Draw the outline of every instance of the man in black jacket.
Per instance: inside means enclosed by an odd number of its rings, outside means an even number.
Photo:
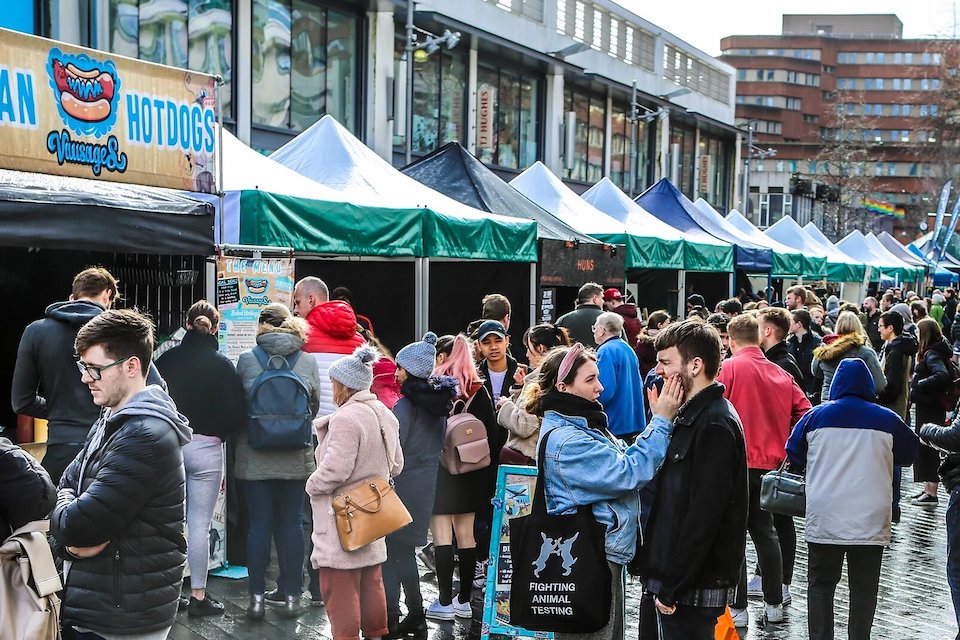
[[[146,368],[153,350],[153,326],[148,318],[132,310],[104,311],[81,328],[76,337],[77,367],[97,406],[105,409],[91,429],[80,455],[65,469],[50,524],[57,542],[64,547],[65,590],[62,609],[63,623],[81,632],[116,638],[131,636],[141,639],[166,638],[177,612],[185,559],[184,518],[185,476],[181,447],[189,442],[192,434],[185,418],[178,413],[172,400],[160,387],[146,384]]]
[[[809,312],[803,308],[791,311],[790,336],[787,342],[791,353],[800,369],[804,382],[800,385],[813,406],[819,404],[820,384],[812,370],[813,352],[822,342],[820,336],[810,330],[812,320]]]
[[[786,341],[790,329],[791,315],[784,308],[768,307],[761,310],[758,315],[758,322],[760,334],[760,346],[766,358],[777,365],[792,376],[800,388],[804,390],[804,376]]]
[[[58,483],[63,472],[80,451],[91,425],[97,420],[100,409],[91,399],[90,393],[77,374],[74,355],[74,342],[79,328],[111,306],[118,294],[118,282],[105,268],[93,267],[84,270],[74,277],[70,299],[47,306],[44,318],[31,323],[24,331],[20,342],[13,376],[11,396],[14,413],[48,420],[47,450],[42,463],[54,484]],[[32,426],[17,429],[17,441],[22,443],[35,441]],[[163,382],[155,368],[151,368],[150,383],[159,384]]]
[[[566,328],[573,342],[579,342],[585,346],[596,349],[597,345],[594,340],[592,327],[596,319],[603,311],[602,307],[603,301],[603,287],[597,283],[589,282],[580,287],[578,294],[576,309],[560,317],[556,322],[557,326]]]
[[[733,599],[745,546],[748,499],[746,454],[742,426],[731,404],[723,398],[724,386],[714,381],[722,358],[719,336],[713,326],[694,320],[670,325],[656,336],[657,373],[665,378],[680,375],[686,399],[674,421],[674,434],[663,466],[657,476],[656,494],[640,552],[633,568],[642,578],[647,595],[654,597],[663,640],[712,640],[716,619]],[[656,396],[651,393],[651,405],[655,406]]]
[[[921,441],[948,454],[939,469],[939,474],[950,496],[945,519],[948,545],[947,571],[947,581],[951,591],[957,622],[960,627],[960,415],[947,427],[929,423],[921,426],[919,434]]]
[[[864,327],[871,345],[878,354],[881,350],[884,341],[880,335],[878,325],[881,313],[878,307],[878,301],[874,296],[869,296],[864,299],[863,309],[866,319]]]

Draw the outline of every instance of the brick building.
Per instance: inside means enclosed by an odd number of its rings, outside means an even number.
[[[950,129],[945,116],[956,96],[946,89],[956,83],[956,40],[904,39],[902,22],[894,15],[784,15],[780,35],[736,35],[721,39],[722,60],[737,69],[736,120],[742,129],[752,128],[755,148],[748,173],[750,218],[764,228],[785,215],[792,215],[802,223],[812,219],[830,236],[842,235],[853,228],[892,229],[901,241],[913,240],[928,211],[935,210],[937,192],[959,158],[950,158],[949,147],[942,138]],[[895,215],[874,212],[888,210]],[[737,200],[743,205],[742,191]]]

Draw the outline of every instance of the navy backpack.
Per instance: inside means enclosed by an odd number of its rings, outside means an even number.
[[[249,394],[249,411],[248,440],[250,447],[257,450],[283,450],[300,449],[312,445],[312,426],[313,414],[311,410],[309,389],[303,379],[292,370],[302,353],[298,351],[287,358],[279,355],[269,356],[259,345],[252,350],[263,370],[254,381]]]

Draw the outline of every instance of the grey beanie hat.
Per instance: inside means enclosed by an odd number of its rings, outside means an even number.
[[[396,356],[396,364],[401,367],[414,377],[425,379],[430,377],[435,367],[437,353],[436,349],[437,335],[429,331],[423,335],[422,341],[412,343],[400,349]]]
[[[352,355],[343,357],[337,360],[329,367],[328,372],[329,377],[339,382],[348,388],[357,391],[369,390],[373,382],[373,364],[379,360],[379,354],[375,348],[369,345],[361,345],[354,351]]]
[[[907,304],[903,303],[899,303],[892,306],[890,310],[898,313],[904,318],[905,324],[912,324],[913,320],[912,313],[910,308]]]

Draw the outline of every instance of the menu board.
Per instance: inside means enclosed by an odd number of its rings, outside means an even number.
[[[242,352],[255,346],[259,315],[264,306],[273,303],[281,303],[291,307],[293,302],[294,272],[294,258],[251,258],[228,256],[219,256],[217,260],[216,301],[221,317],[218,334],[220,351],[235,363]]]

